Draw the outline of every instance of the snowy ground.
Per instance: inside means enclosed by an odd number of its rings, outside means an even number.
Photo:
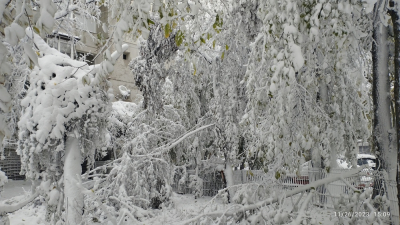
[[[220,209],[227,206],[222,205],[222,199],[217,199],[212,203],[210,203],[211,197],[203,197],[199,199],[195,199],[193,195],[182,195],[173,193],[171,200],[174,202],[173,206],[163,210],[154,210],[156,216],[145,221],[143,221],[143,224],[158,224],[162,225],[167,224],[177,224],[185,220],[195,216],[202,212],[209,212],[211,208],[215,210],[216,209]]]
[[[171,198],[173,204],[161,210],[153,210],[154,217],[153,217],[141,222],[140,225],[161,225],[178,224],[203,212],[207,213],[213,211],[228,209],[229,205],[222,204],[222,199],[216,198],[212,201],[213,198],[209,197],[203,197],[199,199],[195,199],[193,195],[182,195],[174,193]],[[22,209],[8,215],[11,225],[35,225],[39,224],[48,225],[45,221],[45,207],[41,204],[39,200],[36,200],[26,206]],[[30,190],[30,182],[24,181],[10,181],[4,188],[1,197],[1,203],[6,202],[9,204],[16,203],[24,199],[27,195],[26,191]],[[333,210],[329,210],[315,207],[309,212],[313,216],[318,215],[316,224],[333,225],[337,220],[333,214]]]
[[[12,198],[13,197],[23,195],[26,193],[24,192],[29,192],[31,186],[31,182],[30,181],[22,180],[8,180],[8,181],[3,187],[3,191],[0,192],[0,201],[1,201]]]
[[[10,221],[10,225],[39,225],[37,224],[43,225],[47,224],[45,221],[45,213],[46,211],[44,206],[43,205],[39,205],[35,206],[35,205],[31,203],[22,209],[17,211],[13,213],[8,214],[9,216]]]
[[[33,225],[44,224],[45,208],[44,206],[38,205],[34,201],[26,207],[13,213],[7,214],[10,221],[10,225]],[[9,180],[4,186],[1,192],[0,197],[0,203],[13,204],[17,203],[21,201],[30,194],[31,182],[23,180]]]

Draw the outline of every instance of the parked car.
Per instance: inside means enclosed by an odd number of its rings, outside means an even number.
[[[363,190],[366,188],[372,188],[374,184],[374,172],[377,168],[376,167],[376,157],[372,155],[368,154],[358,154],[357,159],[357,166],[360,167],[358,166],[368,165],[368,167],[361,172],[363,174],[360,178],[360,183],[357,188],[361,190]]]
[[[368,154],[357,154],[357,167],[359,167],[367,164],[369,168],[375,170],[376,168],[376,158],[374,155]],[[348,164],[344,158],[345,157],[339,157],[337,160],[339,168],[342,169],[347,169],[351,168],[351,165]]]
[[[374,155],[368,154],[358,154],[357,157],[357,167],[368,165],[367,168],[363,169],[360,174],[359,179],[355,180],[352,182],[356,187],[356,188],[360,190],[364,190],[366,188],[372,188],[374,183],[373,180],[374,182],[373,176],[376,169],[376,158]],[[342,160],[341,159],[342,164],[339,164],[339,167],[345,169],[351,168],[351,166],[345,166],[348,164]]]
[[[376,157],[372,155],[368,154],[358,154],[357,157],[357,164],[358,166],[367,165],[374,170],[376,170]]]

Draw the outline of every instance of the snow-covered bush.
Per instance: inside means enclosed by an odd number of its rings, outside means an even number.
[[[190,182],[189,187],[190,188],[193,190],[192,194],[196,197],[194,198],[199,198],[203,196],[203,179],[202,179],[197,175],[190,175],[189,178]]]
[[[123,153],[122,149],[130,137],[126,135],[132,121],[134,121],[136,116],[140,110],[140,106],[134,103],[121,101],[117,101],[112,103],[112,109],[108,121],[107,129],[109,133],[109,140],[107,146],[113,150],[117,158],[121,157]]]
[[[127,203],[146,209],[151,208],[159,208],[163,202],[166,206],[172,191],[169,185],[172,173],[171,167],[167,162],[160,158],[155,158],[143,156],[131,156],[126,152],[121,158],[121,163],[116,164],[104,182],[97,188],[96,193],[103,199],[107,199],[111,196],[121,199],[125,199]]]
[[[174,174],[174,181],[176,184],[176,180],[178,184],[178,193],[184,193],[184,189],[186,188],[186,183],[188,174],[187,173],[186,166],[181,166],[183,167],[175,167]]]

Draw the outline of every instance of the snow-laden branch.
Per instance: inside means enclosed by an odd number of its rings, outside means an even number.
[[[10,213],[16,211],[20,209],[32,201],[37,197],[39,196],[39,192],[36,192],[33,194],[27,199],[23,201],[13,205],[0,204],[0,215],[6,213]]]
[[[111,214],[110,213],[107,209],[105,205],[97,198],[96,197],[93,190],[89,190],[83,186],[82,182],[81,181],[77,183],[78,186],[81,190],[83,194],[86,194],[94,198],[96,202],[97,202],[99,207],[108,217],[108,221],[110,221],[113,225],[117,225],[117,221],[115,217]],[[77,176],[78,180],[80,178],[78,174]]]
[[[135,121],[137,119],[143,114],[147,112],[147,109],[137,114],[132,120],[133,121]]]
[[[354,191],[360,191],[358,189],[353,186],[347,181],[342,177],[339,179],[343,182]]]
[[[95,172],[95,171],[103,169],[103,170],[109,167],[109,168],[113,168],[112,164],[115,163],[116,163],[122,160],[122,158],[118,158],[120,159],[116,159],[106,164],[95,168],[89,171],[84,174],[81,175],[83,179],[87,179],[89,175],[90,174]]]
[[[162,146],[156,149],[160,151],[158,151],[150,154],[142,155],[134,155],[134,157],[146,157],[150,156],[159,155],[168,151],[177,145],[188,137],[204,129],[208,128],[212,126],[214,126],[214,124],[210,124],[201,127],[197,129],[187,133],[180,138],[176,141],[166,146]]]
[[[300,225],[300,222],[301,224],[303,218],[305,215],[305,210],[307,206],[312,198],[312,197],[314,194],[315,190],[311,190],[311,192],[310,192],[305,200],[305,201],[302,205],[299,211],[298,215],[296,219],[292,224],[295,225]]]
[[[112,196],[111,196],[108,198],[114,200],[118,202],[124,206],[128,209],[129,209],[129,213],[127,210],[126,213],[127,215],[131,217],[134,221],[138,221],[138,218],[140,221],[140,218],[144,216],[148,216],[152,214],[141,208],[134,205],[129,205],[126,203],[122,201],[116,197]],[[133,213],[134,215],[131,214]]]
[[[256,202],[258,203],[237,207],[235,211],[225,212],[217,212],[207,213],[201,214],[191,219],[182,222],[180,225],[184,225],[189,224],[198,220],[203,217],[211,217],[215,218],[219,217],[223,215],[228,216],[235,216],[238,212],[242,212],[255,209],[269,205],[273,204],[279,201],[280,196],[274,196],[262,201]],[[358,173],[366,167],[363,166],[356,169],[353,169],[341,174],[332,175],[320,180],[311,183],[307,185],[301,186],[292,190],[287,192],[285,195],[286,198],[308,190],[314,190],[318,187],[341,179],[353,176]]]

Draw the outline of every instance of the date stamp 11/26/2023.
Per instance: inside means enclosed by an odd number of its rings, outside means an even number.
[[[339,217],[351,217],[349,218],[356,217],[367,217],[371,216],[382,217],[388,217],[390,216],[390,212],[334,212],[334,216]]]

